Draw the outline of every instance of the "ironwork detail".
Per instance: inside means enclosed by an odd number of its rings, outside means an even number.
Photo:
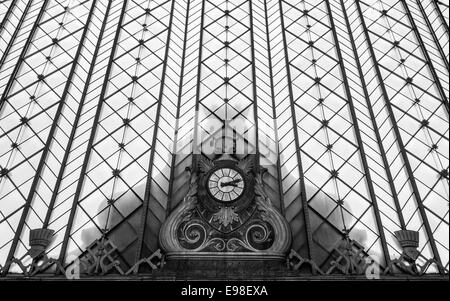
[[[357,242],[353,240],[346,236],[341,242],[338,246],[333,249],[332,255],[334,258],[331,262],[331,267],[324,273],[328,275],[334,272],[339,272],[345,275],[363,275],[370,264],[366,261],[367,256],[364,251],[364,247]]]
[[[159,248],[158,250],[154,252],[150,257],[144,258],[139,261],[131,268],[124,275],[128,275],[132,273],[135,274],[139,273],[139,269],[142,265],[150,267],[151,270],[155,270],[160,269],[164,267],[164,256],[161,251]]]
[[[21,258],[17,258],[13,257],[10,262],[6,264],[6,267],[13,263],[18,265],[22,271],[25,276],[33,276],[45,271],[54,264],[56,264],[59,271],[64,273],[65,271],[62,265],[56,259],[50,258],[45,253],[51,242],[54,234],[54,230],[41,228],[43,229],[35,229],[30,231],[29,243],[30,247],[28,251]],[[23,262],[28,255],[32,260],[30,264],[26,265],[25,266]],[[0,267],[0,271],[2,271],[4,267]]]
[[[199,158],[199,173],[194,172],[191,176],[190,188],[182,203],[171,214],[161,229],[160,236],[161,246],[170,257],[174,254],[185,255],[189,254],[194,255],[203,254],[207,256],[219,252],[239,254],[252,253],[283,257],[290,243],[290,232],[285,221],[272,204],[264,189],[262,178],[265,171],[262,169],[258,170],[256,176],[253,175],[254,170],[248,158],[235,162],[227,154],[214,161],[207,159]],[[229,170],[236,167],[243,172],[245,184],[245,191],[240,198],[228,203],[217,204],[206,192],[208,185],[208,175],[222,169]]]
[[[419,245],[419,234],[417,231],[405,230],[397,231],[396,230],[395,234],[400,244],[403,249],[403,252],[399,258],[393,259],[383,273],[385,275],[396,271],[395,267],[401,271],[401,272],[406,273],[411,275],[420,276],[424,275],[432,264],[436,264],[440,269],[445,269],[438,261],[433,258],[427,259],[423,265],[421,265],[416,262],[419,257],[420,253],[417,249]]]
[[[302,266],[307,265],[312,269],[313,274],[317,273],[321,275],[324,275],[324,273],[317,265],[313,260],[306,259],[300,256],[295,250],[291,249],[287,259],[288,266],[294,271],[298,271]]]
[[[104,275],[110,273],[110,271],[114,270],[123,276],[125,274],[120,266],[120,262],[117,258],[117,248],[106,236],[102,236],[101,238],[93,242],[87,249],[85,254],[79,257],[80,263],[83,267],[82,272],[91,275]]]

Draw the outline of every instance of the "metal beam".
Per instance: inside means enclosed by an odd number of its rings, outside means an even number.
[[[182,60],[181,65],[180,76],[180,80],[179,84],[177,105],[176,120],[174,142],[173,151],[172,155],[171,164],[171,170],[169,179],[168,200],[167,208],[166,213],[166,217],[168,216],[173,208],[173,189],[176,157],[177,148],[178,132],[180,114],[180,110],[184,79],[185,65],[185,61],[187,45],[187,40],[189,20],[191,0],[187,0],[187,5],[185,23],[183,43]]]
[[[276,149],[277,163],[276,161],[277,173],[277,180],[280,202],[280,212],[284,217],[285,211],[284,197],[283,190],[282,179],[281,166],[278,141],[279,143],[278,134],[278,129],[276,109],[274,83],[273,76],[274,78],[273,72],[272,55],[270,41],[269,29],[267,0],[264,0],[265,22],[266,37],[267,43],[269,71],[270,85],[270,94],[272,98],[272,112],[274,120],[274,126]]]
[[[306,196],[306,192],[302,162],[301,155],[301,149],[298,136],[297,124],[295,108],[295,103],[293,95],[292,83],[290,69],[290,62],[288,54],[288,46],[286,37],[286,33],[284,21],[284,16],[282,4],[283,0],[279,0],[280,18],[282,29],[283,42],[288,88],[289,92],[290,106],[292,118],[297,160],[298,164],[300,192],[300,196],[302,204],[303,215],[305,226],[306,237],[307,245],[307,256],[309,260],[313,260],[314,249],[310,224],[309,213],[308,209],[309,205]]]
[[[251,55],[252,82],[253,102],[254,123],[255,129],[255,146],[256,150],[255,163],[257,167],[260,166],[259,138],[258,125],[258,102],[256,78],[255,46],[254,39],[254,33],[253,14],[253,10],[252,1],[250,0],[249,3],[250,33]]]
[[[433,253],[435,259],[441,264],[442,264],[433,235],[425,210],[414,176],[401,136],[392,108],[387,92],[382,75],[380,71],[372,44],[360,5],[359,1],[355,1],[358,13],[364,33],[366,39],[366,43],[371,56],[374,67],[382,93],[391,123],[396,136],[401,155],[408,175],[409,181],[413,190],[414,197],[415,197],[420,214],[421,214],[424,225]],[[443,269],[439,267],[439,272],[444,273]]]
[[[164,86],[166,77],[166,73],[169,50],[170,39],[172,31],[172,23],[174,11],[175,0],[172,1],[169,24],[168,29],[164,61],[163,64],[162,76],[159,95],[158,100],[154,129],[151,146],[151,150],[147,180],[144,197],[141,220],[140,227],[138,233],[138,241],[135,258],[135,264],[142,258],[142,252],[143,246],[148,213],[149,204],[151,193],[152,171],[153,171],[155,152],[155,146],[156,144],[159,126],[160,114],[161,109],[164,90]]]
[[[193,145],[192,152],[193,150],[193,157],[191,167],[192,172],[196,172],[198,163],[197,160],[197,146],[196,144],[198,139],[197,134],[198,136],[198,123],[200,99],[200,92],[201,76],[203,49],[203,37],[204,39],[203,33],[204,29],[205,9],[205,4],[206,0],[202,0],[202,6],[201,19],[200,30],[199,47],[199,51],[197,67],[198,71],[197,75],[196,92],[195,115],[194,121]]]

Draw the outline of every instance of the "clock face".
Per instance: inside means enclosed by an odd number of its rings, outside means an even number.
[[[241,196],[244,191],[245,185],[243,177],[240,172],[234,169],[230,168],[220,168],[211,174],[208,180],[208,189],[211,195],[217,200],[223,202],[231,202],[235,200]]]

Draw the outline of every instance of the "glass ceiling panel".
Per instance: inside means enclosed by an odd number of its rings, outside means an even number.
[[[22,272],[22,266],[10,260],[22,258],[24,266],[31,263],[29,240],[30,230],[42,228],[55,230],[46,254],[66,267],[99,239],[106,238],[116,246],[121,270],[128,271],[139,261],[158,251],[159,230],[168,215],[185,197],[191,181],[187,170],[196,166],[199,157],[215,159],[225,152],[239,159],[256,154],[258,164],[268,170],[263,179],[269,198],[291,227],[294,251],[326,272],[330,266],[337,246],[349,239],[384,268],[403,254],[395,231],[412,230],[419,234],[419,265],[434,259],[427,273],[449,273],[449,66],[449,1],[311,0],[181,0],[12,0],[0,2],[0,265],[3,275]],[[46,273],[57,271],[54,264]]]

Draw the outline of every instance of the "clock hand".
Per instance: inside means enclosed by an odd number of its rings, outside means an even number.
[[[226,187],[230,186],[234,187],[238,187],[237,184],[233,183],[221,183],[221,187]]]
[[[226,183],[231,183],[236,184],[242,181],[242,179],[236,179],[234,180],[233,180],[229,182]]]
[[[238,187],[237,186],[236,184],[242,181],[241,179],[236,179],[228,182],[222,183],[221,182],[221,187],[230,186]]]

